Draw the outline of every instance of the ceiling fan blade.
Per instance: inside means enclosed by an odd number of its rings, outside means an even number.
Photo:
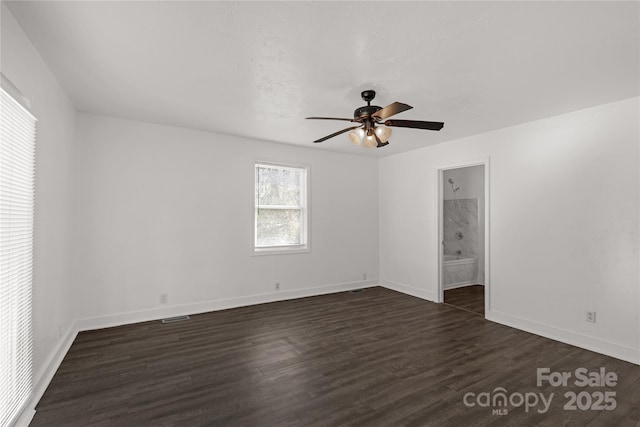
[[[361,127],[359,126],[354,126],[339,131],[324,137],[317,140],[313,141],[315,143],[319,143],[336,136],[349,131]]]
[[[355,121],[354,119],[342,118],[323,117],[306,117],[306,119],[311,119],[330,120],[337,120],[354,122]]]
[[[399,102],[395,102],[383,108],[372,114],[373,118],[378,118],[381,120],[385,119],[399,113],[413,108],[412,106]]]
[[[422,129],[429,130],[439,131],[443,128],[444,124],[443,122],[420,121],[414,120],[399,120],[388,120],[384,122],[384,126],[395,127],[401,127]]]

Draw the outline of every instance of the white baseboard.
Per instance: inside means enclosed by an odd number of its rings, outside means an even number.
[[[553,326],[533,321],[494,310],[490,310],[486,315],[486,319],[498,323],[571,345],[599,353],[632,363],[640,365],[640,349],[614,343],[594,337],[574,332]]]
[[[17,419],[14,423],[14,427],[28,427],[35,414],[35,408],[48,386],[76,337],[78,332],[74,321],[72,322],[53,350],[40,370],[34,377],[34,387],[30,397]]]
[[[486,313],[486,319],[495,322],[547,338],[623,360],[632,363],[640,365],[640,349],[609,342],[601,339],[577,333],[504,313],[495,310],[491,310]],[[420,289],[404,284],[385,280],[381,280],[380,285],[386,288],[433,302],[435,294],[429,290]]]
[[[379,285],[392,290],[433,302],[435,295],[433,291],[385,280],[380,281],[368,280],[287,291],[283,291],[181,305],[135,311],[111,315],[80,319],[73,322],[52,352],[43,367],[34,378],[34,390],[30,399],[14,424],[17,427],[27,427],[35,414],[35,408],[76,337],[79,331],[98,329],[160,319],[169,317],[215,311],[244,306],[340,292]],[[487,313],[486,319],[528,332],[640,365],[640,350],[554,327],[492,310]]]
[[[34,390],[29,400],[14,423],[13,427],[27,427],[35,415],[35,408],[40,400],[79,332],[141,322],[157,320],[162,318],[201,313],[245,306],[286,300],[340,292],[369,287],[378,286],[378,280],[367,280],[286,291],[278,291],[270,293],[187,304],[148,309],[97,317],[79,319],[73,322],[51,353],[43,367],[34,378]]]
[[[35,415],[35,406],[32,406],[30,400],[24,407],[19,414],[17,419],[13,421],[12,427],[28,427],[32,420]]]
[[[375,286],[379,285],[377,280],[368,280],[293,290],[289,291],[277,291],[269,293],[207,301],[203,302],[169,306],[141,310],[96,317],[80,319],[75,322],[79,331],[92,330],[161,319],[171,317],[209,312],[245,306],[293,299],[333,293]]]
[[[381,280],[380,285],[386,288],[423,299],[434,303],[436,299],[433,291],[425,289],[421,289],[413,287],[412,286],[400,283],[386,280]]]

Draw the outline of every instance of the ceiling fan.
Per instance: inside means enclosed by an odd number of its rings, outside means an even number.
[[[371,101],[375,98],[376,92],[373,90],[366,90],[361,93],[362,98],[368,105],[356,109],[354,112],[354,118],[308,117],[305,119],[336,120],[355,122],[360,124],[339,131],[312,142],[319,143],[344,133],[351,131],[348,136],[355,145],[363,144],[366,148],[379,148],[388,145],[392,131],[389,127],[400,127],[421,129],[438,131],[443,128],[444,122],[439,122],[408,120],[397,120],[399,119],[386,120],[387,118],[412,108],[413,107],[403,103],[395,102],[383,108],[375,105],[371,105]]]

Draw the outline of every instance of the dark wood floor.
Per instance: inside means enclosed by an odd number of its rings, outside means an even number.
[[[484,317],[485,313],[485,303],[484,286],[480,285],[471,285],[444,291],[444,302],[451,305],[476,313]]]
[[[79,334],[38,406],[31,426],[326,426],[349,425],[374,426],[469,426],[495,425],[516,426],[636,426],[640,421],[640,367],[634,365],[487,321],[480,316],[442,304],[431,303],[382,288],[371,288],[359,293],[343,293],[265,304],[192,316],[191,321],[165,325],[154,321]],[[492,415],[491,407],[466,407],[462,400],[466,393],[493,393],[498,386],[511,393],[555,393],[547,414],[509,405],[507,415]],[[603,367],[618,374],[617,387],[581,388],[571,384],[566,387],[536,386],[536,367],[568,372],[583,367],[593,371]],[[565,392],[616,391],[617,408],[613,411],[563,410]]]

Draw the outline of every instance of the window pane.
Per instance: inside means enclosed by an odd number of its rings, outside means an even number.
[[[276,205],[296,207],[301,207],[301,193],[300,189],[302,178],[302,170],[298,169],[283,168],[264,166],[259,166],[257,172],[256,181],[257,201],[259,205]]]
[[[261,208],[256,210],[256,228],[257,226],[256,235],[257,237],[256,246],[260,247],[269,246],[276,246],[299,245],[303,244],[302,240],[301,225],[301,217],[302,211],[298,209],[267,209]]]
[[[307,168],[272,164],[255,164],[256,175],[255,188],[255,249],[274,248],[292,246],[291,250],[307,249],[308,230],[307,193]]]

